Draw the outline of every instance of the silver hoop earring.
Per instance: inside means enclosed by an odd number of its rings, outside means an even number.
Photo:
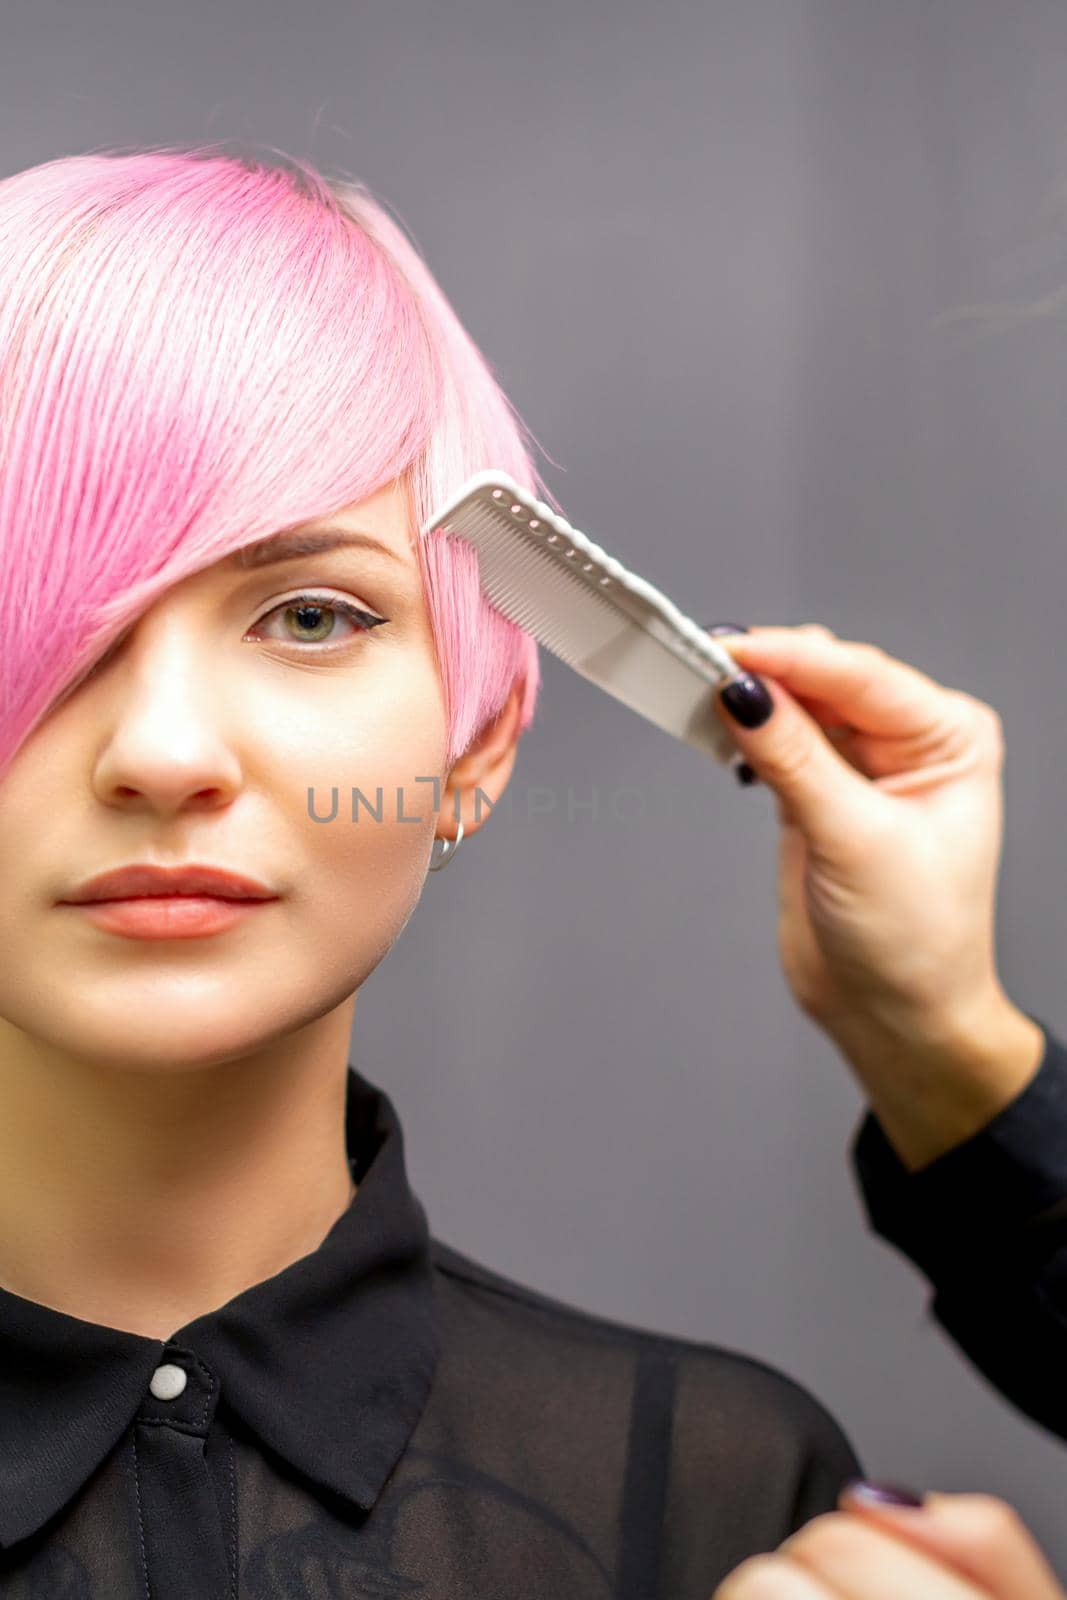
[[[441,843],[443,848],[436,862],[432,862],[427,871],[432,872],[440,871],[453,860],[463,839],[464,826],[461,818],[458,825],[457,835],[455,841],[444,839],[439,841],[435,839],[434,843]]]

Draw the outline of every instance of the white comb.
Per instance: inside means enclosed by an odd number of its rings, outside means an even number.
[[[503,472],[490,469],[475,474],[423,527],[423,534],[439,529],[466,538],[477,551],[482,590],[495,607],[575,671],[665,731],[727,765],[743,759],[713,706],[719,685],[744,671],[721,645],[651,583],[635,574]]]

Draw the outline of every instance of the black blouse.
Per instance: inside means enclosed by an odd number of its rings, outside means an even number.
[[[848,1441],[826,1409],[792,1378],[735,1351],[618,1323],[553,1300],[489,1270],[429,1235],[426,1213],[407,1183],[401,1127],[389,1097],[349,1066],[346,1143],[359,1192],[316,1250],[162,1340],[87,1322],[0,1289],[0,1594],[20,1600],[382,1600],[499,1600],[707,1600],[724,1576],[748,1555],[772,1549],[813,1515],[835,1508],[838,1490],[861,1470]]]
[[[917,1264],[933,1287],[929,1310],[982,1375],[1020,1410],[1058,1436],[1067,1439],[1067,1398],[1062,1377],[1067,1358],[1067,1048],[1042,1020],[1026,1012],[1045,1034],[1046,1048],[1035,1075],[1009,1105],[976,1134],[917,1171],[908,1172],[872,1113],[865,1115],[850,1147],[853,1167],[872,1229]]]

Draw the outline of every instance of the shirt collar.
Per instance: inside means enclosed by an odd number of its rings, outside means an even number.
[[[82,1320],[0,1289],[0,1546],[28,1537],[63,1507],[118,1442],[140,1407],[155,1369],[174,1348],[192,1353],[216,1372],[222,1400],[266,1445],[314,1483],[369,1511],[404,1448],[428,1398],[439,1354],[427,1215],[408,1183],[402,1128],[390,1098],[349,1065],[345,1114],[347,1151],[359,1191],[316,1250],[161,1341]]]

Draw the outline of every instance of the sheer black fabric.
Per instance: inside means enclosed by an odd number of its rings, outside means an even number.
[[[868,1113],[859,1126],[851,1148],[853,1166],[871,1228],[919,1266],[934,1290],[927,1309],[966,1354],[977,1370],[1022,1412],[1058,1436],[1067,1439],[1067,1399],[1062,1378],[1067,1359],[1067,1048],[1041,1019],[1026,1013],[1044,1032],[1047,1045],[1035,1075],[1009,1105],[976,1134],[917,1171],[909,1173],[874,1116]]]
[[[316,1251],[161,1341],[87,1322],[0,1289],[0,1593],[14,1600],[345,1600],[410,1596],[433,1600],[513,1600],[707,1600],[724,1575],[751,1553],[770,1550],[815,1514],[835,1508],[838,1490],[861,1470],[849,1442],[826,1410],[792,1378],[736,1352],[602,1319],[509,1281],[433,1237],[405,1173],[402,1131],[390,1098],[350,1067],[346,1111],[348,1151],[359,1192]]]

